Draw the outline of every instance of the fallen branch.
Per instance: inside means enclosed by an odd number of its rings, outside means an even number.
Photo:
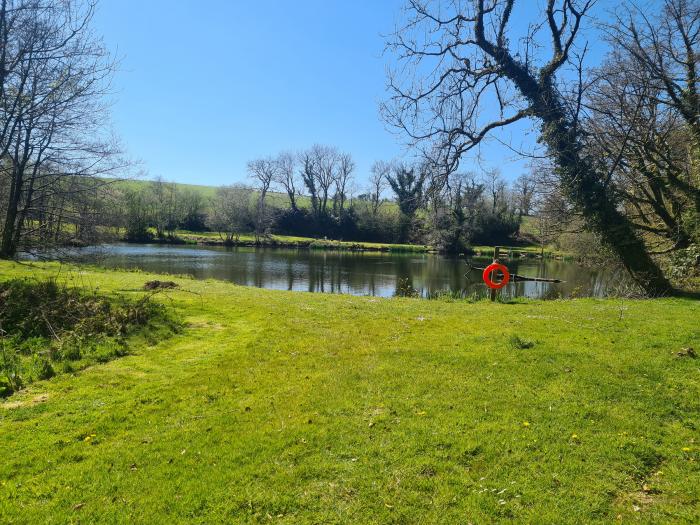
[[[511,273],[510,276],[512,282],[526,281],[533,282],[561,283],[566,282],[559,279],[552,279],[532,277],[524,276],[517,274]],[[476,267],[468,264],[469,270],[468,274],[473,270],[484,272],[485,268]]]

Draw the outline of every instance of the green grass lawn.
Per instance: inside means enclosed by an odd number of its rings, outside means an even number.
[[[0,404],[0,523],[491,523],[511,520],[522,523],[697,523],[700,517],[700,360],[675,355],[686,346],[700,350],[700,303],[685,299],[532,301],[509,304],[370,298],[261,290],[214,281],[177,280],[182,289],[156,296],[187,323],[184,331],[154,345],[137,342],[129,356],[34,384]],[[138,297],[151,274],[62,267],[60,278],[104,293]],[[0,278],[56,275],[57,264],[28,267],[2,261]]]

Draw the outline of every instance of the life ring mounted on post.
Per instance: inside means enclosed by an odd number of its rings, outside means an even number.
[[[496,290],[501,288],[505,286],[509,282],[510,278],[510,274],[506,266],[502,264],[494,262],[486,267],[483,272],[482,277],[486,285],[490,288]],[[501,272],[503,275],[503,279],[499,281],[495,281],[491,279],[491,274],[496,272]]]

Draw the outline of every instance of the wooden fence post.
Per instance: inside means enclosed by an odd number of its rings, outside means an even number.
[[[499,263],[498,259],[500,255],[500,246],[496,246],[494,249],[493,263]],[[491,301],[495,301],[498,291],[499,290],[494,289],[490,289],[490,297]],[[495,271],[490,272],[490,278],[493,283],[495,276]]]

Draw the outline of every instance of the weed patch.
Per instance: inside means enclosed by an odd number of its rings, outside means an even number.
[[[514,334],[510,336],[508,342],[509,346],[513,349],[520,350],[529,349],[535,346],[535,342],[533,341],[521,338],[518,334]]]
[[[151,296],[147,295],[135,301],[109,297],[62,285],[53,279],[41,280],[15,279],[0,283],[0,396],[8,396],[32,381],[49,379],[59,372],[71,372],[94,363],[102,363],[128,353],[127,337],[139,332],[172,332],[178,326],[169,316],[164,306],[150,300]]]

